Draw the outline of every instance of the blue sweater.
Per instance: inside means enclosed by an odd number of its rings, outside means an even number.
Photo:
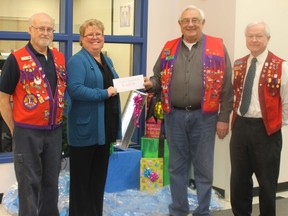
[[[80,51],[70,58],[67,64],[67,69],[68,77],[67,88],[69,97],[68,104],[68,122],[67,126],[68,130],[68,144],[72,146],[81,147],[97,144],[101,145],[105,144],[105,122],[104,115],[105,101],[108,97],[108,93],[107,89],[103,89],[103,79],[102,74],[97,64],[92,55],[83,48]],[[108,66],[113,73],[114,79],[119,77],[114,69],[113,64],[110,58],[106,56],[104,56]],[[121,140],[121,115],[120,100],[119,103],[119,122],[115,122],[115,124],[119,124],[117,138]]]

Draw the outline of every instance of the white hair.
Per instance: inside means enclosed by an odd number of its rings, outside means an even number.
[[[250,23],[246,26],[245,31],[245,35],[246,35],[249,28],[256,25],[260,24],[264,26],[265,34],[267,37],[270,37],[270,29],[268,25],[263,21],[255,21]]]
[[[185,11],[190,10],[190,9],[199,11],[199,12],[201,16],[202,20],[205,20],[205,15],[202,9],[199,8],[193,5],[188,5],[190,6],[185,7],[182,11],[180,15],[179,20],[180,21],[182,16]]]

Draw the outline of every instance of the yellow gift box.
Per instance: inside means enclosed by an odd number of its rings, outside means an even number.
[[[155,191],[163,187],[163,158],[142,158],[140,161],[140,190],[143,190],[151,192]]]

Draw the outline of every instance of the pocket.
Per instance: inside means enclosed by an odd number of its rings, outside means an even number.
[[[89,135],[90,129],[89,131],[90,126],[89,128],[90,120],[91,120],[90,116],[88,116],[84,118],[82,117],[83,118],[78,118],[77,121],[77,126],[76,124],[78,135],[81,137],[88,137]]]

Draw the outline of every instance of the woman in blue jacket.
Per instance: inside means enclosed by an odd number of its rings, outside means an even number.
[[[118,77],[110,58],[104,55],[101,51],[104,44],[104,24],[100,21],[95,19],[91,19],[84,22],[80,27],[80,44],[83,48],[69,60],[67,66],[68,77],[67,88],[70,99],[68,110],[68,138],[70,161],[70,191],[69,216],[102,216],[104,191],[107,174],[110,149],[110,144],[121,138],[121,115],[119,94],[117,94],[117,89],[113,87],[113,79]]]

